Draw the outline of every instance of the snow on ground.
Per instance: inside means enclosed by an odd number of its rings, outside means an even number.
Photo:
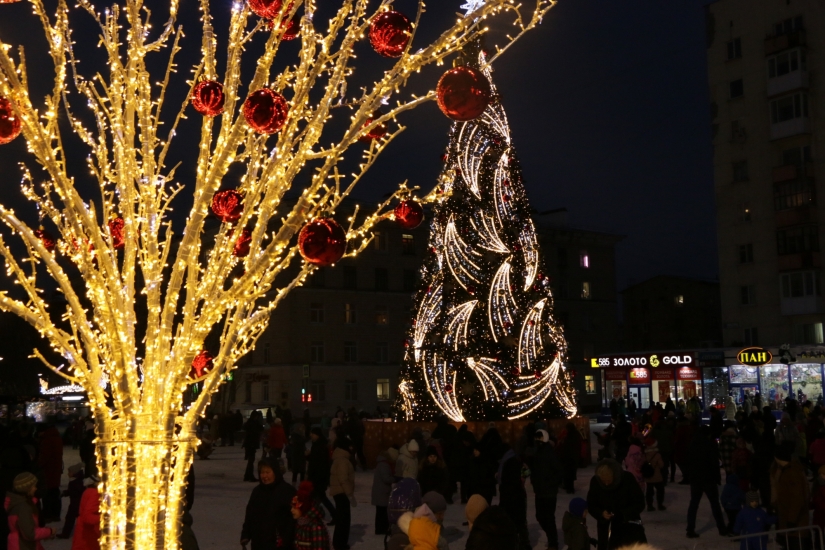
[[[194,528],[201,550],[240,550],[240,533],[247,501],[254,484],[242,482],[245,465],[242,448],[237,445],[233,447],[218,447],[208,460],[195,459],[196,493],[192,514],[194,518]],[[648,540],[652,545],[670,550],[735,550],[739,544],[718,535],[706,497],[700,504],[697,521],[697,530],[701,536],[697,541],[685,538],[687,508],[689,501],[689,486],[668,483],[665,493],[666,511],[644,512],[642,516]],[[383,550],[383,536],[374,535],[374,507],[370,505],[372,471],[356,471],[356,498],[359,505],[352,510],[352,525],[350,543],[354,550]],[[465,520],[463,507],[455,497],[454,504],[448,507],[444,523],[444,534],[453,550],[462,550],[466,544],[467,527],[461,525]],[[569,495],[561,491],[558,498],[556,521],[559,530],[560,548],[563,548],[563,534],[561,530],[561,519],[572,498],[585,497],[596,466],[579,469],[575,495]],[[546,546],[546,537],[536,521],[532,490],[528,481],[528,525],[533,548],[543,550]],[[45,542],[46,550],[70,550],[70,540],[55,539]],[[64,459],[66,467],[79,461],[76,452],[66,448]],[[588,528],[591,536],[596,537],[595,521],[588,517]],[[591,424],[591,430],[604,429],[601,425]],[[63,514],[68,507],[68,499],[63,500]],[[598,447],[593,437],[593,454]],[[69,482],[64,474],[63,489]],[[61,528],[63,524],[49,524]],[[291,480],[291,474],[287,473],[287,480]]]

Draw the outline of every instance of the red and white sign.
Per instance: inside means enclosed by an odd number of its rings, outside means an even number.
[[[642,384],[648,384],[650,381],[650,370],[646,368],[633,368],[628,370],[629,376],[629,384],[637,385]]]
[[[675,380],[674,376],[674,372],[672,368],[658,368],[653,370],[653,380],[660,381],[671,381]]]
[[[700,369],[693,368],[687,367],[676,368],[677,380],[701,380],[701,373]]]
[[[604,370],[606,380],[619,380],[623,381],[626,380],[627,374],[627,370],[622,368],[608,368]]]

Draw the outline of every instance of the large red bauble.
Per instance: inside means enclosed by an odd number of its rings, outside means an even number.
[[[243,107],[243,113],[246,120],[256,132],[264,134],[272,134],[277,132],[285,125],[289,110],[289,106],[285,98],[280,94],[268,88],[264,88],[250,94]]]
[[[320,266],[329,266],[342,258],[346,250],[346,234],[343,228],[334,220],[330,218],[321,218],[310,222],[301,229],[298,239],[299,250],[304,259],[309,263]]]
[[[216,193],[213,197],[211,206],[213,213],[221,219],[224,223],[237,221],[243,212],[242,197],[236,190],[224,190]]]
[[[257,15],[266,19],[273,19],[279,15],[282,5],[282,0],[248,0],[247,3],[251,10]]]
[[[394,209],[395,219],[402,228],[407,229],[413,229],[419,226],[422,222],[424,218],[424,212],[423,208],[418,202],[411,200],[405,200],[398,204]]]
[[[248,229],[244,229],[236,241],[234,245],[233,254],[236,257],[242,258],[246,257],[250,253],[251,233]]]
[[[190,378],[196,379],[205,376],[214,366],[212,354],[206,350],[199,352],[193,360],[190,372]]]
[[[362,142],[370,142],[376,139],[379,139],[386,135],[388,128],[387,123],[382,123],[377,125],[370,130],[364,133],[358,140]],[[379,113],[375,113],[368,118],[363,127],[366,128],[372,124],[376,118],[380,118],[381,114]]]
[[[447,393],[452,393],[453,391],[453,386],[449,383],[447,383],[444,388]]]
[[[483,73],[470,67],[459,66],[447,71],[440,80],[437,87],[437,102],[440,109],[448,118],[458,121],[471,121],[481,115],[490,103],[492,93],[489,81]]]
[[[42,228],[34,231],[34,235],[40,240],[44,248],[49,252],[53,252],[56,246],[56,241],[52,235]]]
[[[108,223],[108,226],[112,237],[112,241],[114,249],[120,249],[124,247],[125,243],[123,232],[125,224],[124,220],[119,217],[111,219]]]
[[[224,109],[225,97],[222,84],[218,82],[209,80],[205,80],[198,83],[193,90],[191,100],[193,106],[197,112],[206,117],[213,117],[222,113]]]
[[[371,24],[369,36],[372,47],[376,52],[385,57],[396,58],[401,56],[406,48],[412,36],[412,24],[406,16],[396,11],[385,11],[376,17]]]
[[[290,41],[296,38],[300,33],[301,27],[299,18],[295,18],[288,20],[284,19],[281,23],[281,29],[285,29],[282,35],[282,40]],[[274,21],[270,20],[268,23],[267,28],[271,31],[274,27]],[[290,5],[286,8],[286,12],[290,12],[293,8],[294,3],[290,3]]]
[[[21,133],[22,122],[18,116],[14,113],[12,101],[0,96],[0,145],[7,144],[16,138]]]

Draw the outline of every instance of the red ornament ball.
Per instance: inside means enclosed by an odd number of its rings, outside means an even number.
[[[35,231],[34,230],[34,235],[40,240],[44,248],[49,252],[53,252],[56,246],[56,241],[54,237],[44,229],[41,228]]]
[[[220,218],[225,223],[238,221],[243,211],[242,196],[236,190],[224,190],[216,193],[213,197],[211,208],[214,214]]]
[[[225,96],[222,83],[210,80],[205,80],[200,82],[194,87],[191,98],[192,104],[196,111],[202,115],[210,118],[219,115],[224,111]]]
[[[407,229],[413,229],[419,226],[422,222],[424,218],[424,211],[422,206],[416,201],[410,200],[406,200],[399,203],[394,210],[395,219],[402,228]]]
[[[0,145],[6,144],[12,142],[21,132],[22,122],[18,116],[14,113],[12,101],[0,96]]]
[[[289,110],[289,106],[285,98],[280,94],[268,88],[264,88],[250,94],[243,107],[243,114],[249,125],[257,132],[263,134],[272,134],[277,132],[285,125]]]
[[[519,368],[515,366],[510,369],[510,373],[513,377],[517,377],[520,376],[521,372]]]
[[[319,266],[330,266],[342,258],[346,250],[346,234],[343,228],[334,220],[330,218],[321,218],[313,221],[304,226],[299,233],[298,242],[300,253],[307,262]]]
[[[382,123],[375,126],[370,130],[365,132],[359,139],[359,141],[367,143],[385,136],[388,131],[388,127],[386,123]],[[366,128],[372,124],[375,119],[380,117],[381,113],[375,113],[367,119],[363,127]]]
[[[267,19],[273,19],[279,15],[282,5],[282,0],[248,0],[247,4],[254,13],[260,17]]]
[[[453,388],[452,384],[447,383],[445,386],[445,390],[447,393],[451,393],[453,392]]]
[[[396,58],[401,56],[406,48],[412,36],[412,24],[406,16],[396,11],[385,11],[376,17],[371,24],[369,36],[372,47],[376,52],[385,57]]]
[[[124,220],[119,217],[111,219],[108,223],[108,227],[111,234],[113,247],[116,249],[120,249],[124,247],[125,243],[123,232],[125,224]]]
[[[294,18],[290,20],[282,22],[282,29],[285,25],[287,27],[284,32],[282,36],[283,40],[291,41],[299,36],[301,28],[299,19]]]
[[[233,255],[239,258],[243,258],[249,255],[250,251],[251,235],[251,231],[244,229],[234,244]]]
[[[489,104],[491,99],[491,89],[489,81],[483,73],[478,70],[468,67],[460,66],[447,71],[441,78],[437,87],[437,102],[440,109],[448,118],[457,121],[467,121],[475,119],[482,114]]]
[[[541,379],[542,377],[542,372],[540,369],[536,369],[534,373],[535,378],[537,379]]]
[[[190,377],[194,379],[200,378],[206,375],[214,366],[212,353],[204,350],[199,353],[193,360],[190,372]]]

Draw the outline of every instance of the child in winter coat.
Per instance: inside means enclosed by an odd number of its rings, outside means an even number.
[[[645,454],[644,452],[645,463],[641,469],[646,487],[646,493],[647,511],[654,511],[653,504],[654,491],[655,491],[658,510],[662,511],[666,510],[664,503],[664,494],[665,480],[664,473],[665,463],[659,450],[657,440],[652,437],[645,438]]]
[[[51,528],[45,527],[38,527],[38,515],[37,500],[34,496],[37,489],[38,478],[30,472],[24,472],[17,475],[13,481],[13,491],[7,492],[5,500],[5,508],[8,517],[9,533],[7,541],[7,550],[44,550],[41,540],[53,538],[56,532]]]
[[[632,439],[629,449],[623,463],[624,466],[627,471],[633,474],[643,493],[645,492],[646,487],[643,474],[641,472],[643,464],[646,462],[644,453],[642,452],[641,443],[636,439]]]
[[[563,515],[562,525],[564,536],[564,542],[568,546],[568,550],[588,550],[593,540],[589,536],[586,523],[587,511],[587,501],[581,498],[575,498],[570,501],[569,510]]]
[[[292,515],[296,521],[295,538],[297,550],[329,550],[330,546],[329,534],[325,525],[323,512],[315,502],[312,496],[314,490],[312,482],[305,481],[300,484],[297,494],[292,501]]]
[[[759,507],[759,493],[756,491],[749,491],[746,495],[746,506],[739,512],[734,528],[734,532],[740,535],[762,533],[768,531],[770,525],[776,522],[776,517],[768,515],[766,511]],[[740,543],[740,550],[763,550],[767,548],[768,540],[768,535],[758,536],[743,538]]]
[[[812,507],[814,511],[813,516],[813,524],[825,530],[825,465],[821,465],[818,469],[817,475],[814,479],[811,494]]]
[[[745,492],[741,489],[739,477],[734,473],[727,473],[726,482],[721,494],[720,500],[728,518],[728,530],[733,531],[739,513],[745,503]]]
[[[81,499],[78,517],[75,532],[73,537],[71,550],[100,550],[100,514],[99,507],[100,497],[98,489],[94,486],[88,486],[84,492]]]
[[[67,539],[71,536],[79,513],[81,498],[85,490],[83,464],[79,463],[69,467],[68,474],[71,479],[68,485],[68,489],[63,492],[63,496],[68,496],[70,500],[62,531],[57,538]]]

